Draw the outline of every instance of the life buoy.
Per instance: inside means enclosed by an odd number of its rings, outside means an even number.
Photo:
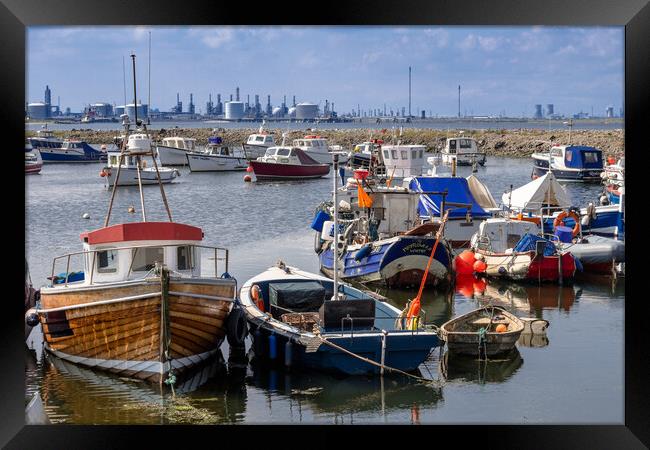
[[[580,225],[581,227],[579,215],[573,211],[568,212],[563,210],[555,219],[553,223],[554,229],[563,224],[564,218],[570,217],[574,219],[575,224],[572,231],[572,236],[574,237],[578,235],[580,231]]]
[[[253,285],[251,288],[251,297],[256,305],[260,311],[264,312],[264,301],[262,296],[261,293],[260,287],[257,285]]]

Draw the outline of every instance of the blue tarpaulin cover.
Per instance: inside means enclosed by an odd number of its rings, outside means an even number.
[[[546,242],[544,249],[544,256],[552,256],[556,254],[556,250],[555,246],[552,242],[547,239],[529,233],[525,233],[515,247],[513,249],[514,252],[519,252],[536,251],[536,244],[538,241],[542,241]]]
[[[485,218],[491,216],[477,202],[471,192],[466,178],[462,177],[416,177],[409,183],[409,188],[415,191],[425,192],[432,191],[442,191],[447,190],[448,194],[445,199],[446,202],[466,203],[471,204],[471,214],[473,218]],[[441,216],[442,195],[421,195],[418,205],[418,213],[420,217]],[[454,218],[465,217],[467,212],[466,208],[453,207],[449,214],[449,218]],[[450,206],[445,206],[446,210]]]

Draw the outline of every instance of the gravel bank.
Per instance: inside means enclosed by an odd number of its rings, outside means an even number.
[[[547,148],[550,142],[562,144],[569,142],[569,130],[510,129],[496,130],[466,130],[463,135],[473,137],[478,141],[480,149],[485,150],[488,155],[527,158],[534,152]],[[571,143],[578,145],[589,145],[603,150],[605,156],[613,155],[618,158],[624,155],[624,129],[613,130],[575,130],[571,132]],[[370,138],[383,138],[386,143],[391,142],[393,138],[390,130],[384,135],[377,129],[320,129],[314,132],[329,139],[331,145],[337,144],[347,148]],[[400,141],[406,144],[425,144],[430,152],[444,145],[445,138],[455,136],[459,130],[414,129],[404,129]],[[119,132],[113,131],[96,131],[88,129],[67,131],[55,131],[55,135],[62,138],[74,138],[83,140],[91,144],[109,144]],[[207,141],[208,136],[214,135],[213,128],[189,129],[182,128],[162,129],[152,130],[152,137],[156,140],[172,136],[195,137],[199,146]],[[249,134],[256,132],[258,128],[234,129],[217,129],[217,134],[223,138],[227,145],[238,145],[245,141]],[[287,136],[288,141],[308,133],[308,129],[291,131]],[[276,142],[281,143],[283,129],[270,129],[266,130],[275,136]],[[28,137],[35,133],[27,132]]]

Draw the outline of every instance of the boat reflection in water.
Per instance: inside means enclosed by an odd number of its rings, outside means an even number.
[[[44,424],[47,419],[52,423],[101,424],[208,424],[242,422],[245,410],[245,397],[244,372],[227,366],[220,351],[210,362],[178,379],[173,389],[164,384],[153,384],[115,375],[108,372],[89,369],[69,362],[43,351],[42,358],[36,370],[33,366],[28,376],[41,378],[40,394],[45,414],[41,416]]]
[[[490,382],[503,382],[511,378],[514,374],[523,364],[523,359],[516,346],[509,353],[497,358],[490,358],[486,360],[480,360],[476,357],[456,355],[450,355],[448,350],[443,356],[440,361],[440,371],[444,379],[483,383]]]
[[[277,399],[280,404],[289,402],[290,410],[298,413],[297,417],[292,415],[292,422],[302,422],[302,409],[311,411],[316,417],[311,418],[305,417],[306,422],[318,422],[321,415],[329,424],[332,417],[346,416],[340,420],[355,420],[353,414],[372,412],[378,412],[382,415],[395,411],[411,410],[413,423],[419,422],[419,410],[423,407],[429,409],[443,400],[442,389],[432,384],[419,383],[398,375],[386,375],[382,377],[340,377],[314,372],[291,372],[284,369],[275,369],[265,364],[257,363],[252,365],[253,376],[249,383],[260,389],[272,393],[268,398],[268,408],[271,409],[273,399]]]
[[[516,312],[534,312],[536,317],[542,318],[541,313],[543,309],[555,308],[560,308],[567,312],[569,311],[574,303],[581,296],[581,290],[578,286],[568,285],[561,286],[552,284],[532,285],[522,284],[490,280],[485,286],[483,294],[475,297],[479,299],[481,303],[488,301],[496,305],[504,306],[518,311]]]

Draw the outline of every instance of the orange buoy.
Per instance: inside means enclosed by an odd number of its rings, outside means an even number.
[[[507,325],[503,324],[498,324],[495,330],[498,333],[502,333],[507,331]]]
[[[483,279],[477,279],[475,278],[473,282],[474,295],[482,295],[485,293],[487,282]]]
[[[246,169],[247,172],[253,172],[253,168],[250,164]]]
[[[104,177],[106,176],[106,172],[103,170],[99,172],[100,177]]]
[[[249,175],[245,175],[244,177],[244,181],[246,182],[250,182],[252,181],[252,177]]]
[[[474,286],[473,288],[474,276],[472,275],[463,274],[461,275],[457,275],[456,280],[455,287],[455,291],[467,298],[473,298],[474,294]]]
[[[609,165],[613,165],[617,162],[616,161],[615,157],[611,156],[608,156],[607,161],[607,162]]]
[[[258,308],[259,309],[263,312],[264,312],[264,302],[260,289],[258,285],[253,285],[251,288],[251,297]]]
[[[475,260],[475,256],[473,252],[469,250],[465,250],[458,255],[455,259],[456,273],[461,275],[472,274],[473,272],[473,267]]]
[[[486,271],[487,267],[487,265],[484,261],[480,260],[476,260],[473,265],[473,271],[478,273],[482,273]]]

